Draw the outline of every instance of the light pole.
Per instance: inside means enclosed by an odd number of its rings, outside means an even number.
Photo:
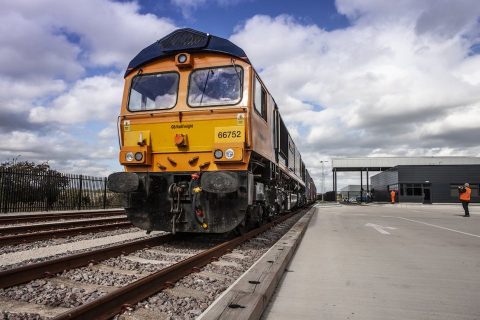
[[[325,180],[324,163],[329,162],[327,161],[320,161],[322,168],[322,182],[321,186],[322,192],[322,197],[321,201],[323,202],[324,200],[325,184],[324,180]]]

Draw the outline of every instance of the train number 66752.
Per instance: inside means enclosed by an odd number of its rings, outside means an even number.
[[[241,137],[241,131],[237,130],[232,130],[234,131],[219,131],[217,135],[219,139],[232,138],[237,138]]]

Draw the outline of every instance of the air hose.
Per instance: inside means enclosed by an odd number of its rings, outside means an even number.
[[[192,206],[192,212],[194,216],[196,221],[201,225],[203,229],[208,229],[208,224],[204,222],[205,218],[205,214],[199,202],[200,192],[201,194],[202,189],[200,186],[200,181],[201,173],[195,173],[191,175],[192,179],[190,185],[191,202]]]

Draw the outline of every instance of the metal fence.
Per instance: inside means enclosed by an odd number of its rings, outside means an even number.
[[[122,207],[122,195],[110,192],[107,188],[107,178],[81,175],[65,174],[56,171],[22,170],[7,168],[0,168],[0,212],[6,213],[11,212],[47,211],[58,210],[72,210],[114,208]]]

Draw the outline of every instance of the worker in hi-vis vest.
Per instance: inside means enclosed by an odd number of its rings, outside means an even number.
[[[394,204],[395,202],[395,191],[393,190],[391,190],[390,195],[391,199],[391,203]]]
[[[469,213],[468,205],[470,201],[471,197],[471,188],[469,187],[469,183],[465,183],[464,186],[459,187],[459,198],[462,203],[463,209],[464,207],[464,213],[465,211],[464,217],[468,217],[470,216]]]

